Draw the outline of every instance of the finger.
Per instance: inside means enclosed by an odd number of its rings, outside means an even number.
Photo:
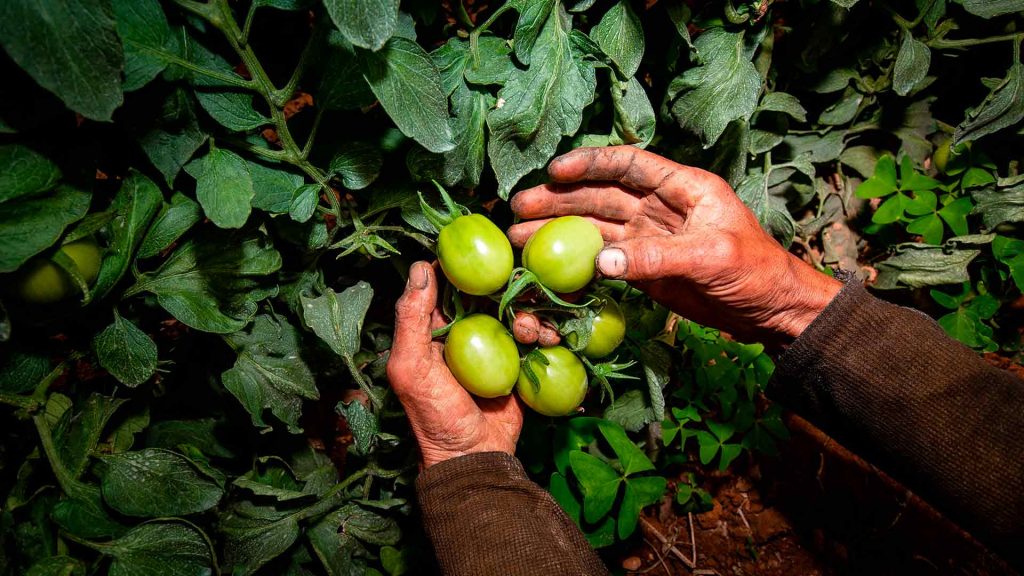
[[[544,322],[540,326],[537,342],[539,346],[546,347],[555,346],[559,344],[561,340],[559,333],[551,324]]]
[[[731,262],[736,262],[736,253],[727,251],[728,245],[724,238],[711,240],[705,238],[699,240],[680,235],[637,238],[614,243],[607,246],[599,253],[595,261],[598,273],[605,278],[633,281],[646,281],[672,277],[687,277],[697,265],[703,266],[707,263],[723,268],[729,267]]]
[[[389,373],[405,373],[409,363],[425,357],[430,353],[432,313],[436,307],[436,284],[434,272],[427,262],[416,262],[411,266],[405,292],[396,304],[395,334],[388,365]],[[398,377],[399,385],[402,379]]]
[[[509,435],[512,444],[514,444],[521,430],[523,419],[523,411],[514,393],[503,397],[488,399],[478,399],[477,402],[484,417],[490,421],[500,423]]]
[[[525,219],[569,215],[594,216],[610,220],[626,221],[632,218],[639,209],[641,201],[636,195],[616,184],[599,182],[582,185],[568,185],[546,184],[522,191],[514,196],[510,206],[517,216]]]
[[[448,324],[448,323],[440,309],[435,307],[435,308],[431,314],[431,323],[430,325],[431,331],[436,330],[443,327]]]
[[[663,189],[671,188],[685,195],[698,196],[713,186],[720,186],[725,182],[709,172],[680,164],[633,146],[621,146],[597,148],[579,148],[553,160],[548,169],[549,175],[554,181],[564,183],[587,181],[616,181],[642,193],[655,193]]]
[[[533,220],[514,225],[508,229],[507,234],[512,244],[518,247],[523,247],[531,236],[540,228],[552,220],[550,217],[549,219]],[[626,239],[626,231],[624,225],[618,222],[612,222],[590,217],[583,217],[596,226],[601,233],[605,241],[612,242],[618,241]]]
[[[541,324],[539,320],[535,315],[525,312],[517,312],[513,322],[513,334],[516,341],[528,345],[537,342],[539,336]]]

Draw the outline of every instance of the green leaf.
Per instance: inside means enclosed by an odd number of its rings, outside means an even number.
[[[422,145],[431,152],[439,153],[452,149],[454,144],[448,121],[448,109],[441,83],[440,73],[428,54],[416,43],[404,38],[394,37],[378,52],[359,51],[359,63],[364,77],[384,109],[402,132]]]
[[[263,411],[268,409],[279,419],[287,425],[290,433],[302,432],[298,424],[304,399],[315,400],[320,398],[312,372],[301,356],[300,333],[284,319],[277,319],[268,315],[259,315],[249,329],[225,336],[225,340],[238,354],[234,366],[222,374],[223,385],[239,400],[249,413],[254,426],[267,427],[262,417]]]
[[[118,539],[103,544],[91,543],[90,547],[114,558],[108,572],[110,576],[179,576],[185,574],[212,574],[214,562],[208,537],[193,525],[180,521],[160,521],[139,525]]]
[[[379,148],[366,142],[354,141],[345,144],[342,150],[336,153],[331,161],[329,170],[331,174],[340,178],[344,187],[350,190],[359,190],[367,187],[378,177],[383,163],[383,159]]]
[[[630,6],[629,0],[621,0],[609,8],[597,25],[591,30],[590,36],[598,45],[605,54],[609,56],[616,66],[621,78],[631,78],[636,74],[643,57],[645,42],[644,33],[639,19]]]
[[[32,390],[50,371],[50,359],[48,354],[39,350],[12,348],[10,344],[0,349],[0,392],[18,394]]]
[[[847,124],[854,120],[864,98],[863,94],[849,87],[839,100],[824,110],[819,117],[819,123],[827,125],[838,125]]]
[[[399,0],[324,0],[324,5],[333,22],[348,41],[357,46],[375,51],[380,50],[393,35],[397,27]]]
[[[980,250],[960,247],[956,239],[952,239],[942,246],[936,246],[925,244],[910,243],[897,246],[894,255],[876,266],[879,273],[874,286],[878,289],[894,289],[904,287],[916,288],[926,286],[950,284],[959,284],[969,279],[967,265],[980,254]]]
[[[102,299],[118,284],[132,263],[136,249],[141,243],[147,227],[161,206],[163,196],[157,185],[139,171],[131,170],[121,187],[111,206],[114,217],[109,226],[110,234],[109,248],[104,257],[96,281],[91,293],[93,299]]]
[[[599,429],[617,456],[623,468],[623,473],[627,476],[637,473],[654,469],[654,465],[643,452],[627,435],[622,427],[612,422],[602,420],[598,425]]]
[[[163,106],[163,113],[156,125],[139,139],[140,145],[147,156],[164,177],[168,186],[173,187],[174,180],[183,167],[209,137],[199,125],[191,98],[184,89],[180,88],[169,95]]]
[[[937,214],[933,213],[918,217],[906,227],[909,233],[921,235],[924,242],[928,244],[939,244],[942,242],[944,229],[942,221]]]
[[[85,566],[78,560],[69,556],[62,555],[44,558],[33,564],[26,573],[26,576],[85,576]]]
[[[0,204],[24,196],[33,196],[51,190],[61,178],[61,170],[47,158],[25,146],[15,144],[0,146],[0,165],[4,166],[4,170],[0,175]]]
[[[200,106],[218,123],[232,131],[241,132],[252,130],[271,123],[271,120],[254,109],[254,97],[251,93],[227,90],[197,90],[195,94]]]
[[[133,323],[121,317],[115,310],[114,322],[93,338],[93,346],[100,365],[126,386],[133,388],[145,382],[154,374],[157,363],[157,346],[150,337]]]
[[[581,451],[572,451],[569,455],[570,466],[580,486],[584,497],[583,508],[585,520],[589,523],[595,523],[608,514],[614,504],[622,478],[616,471],[596,457]]]
[[[87,213],[91,200],[91,193],[85,192],[60,184],[52,191],[44,195],[25,197],[0,204],[0,273],[13,272],[30,258],[54,244],[60,237],[67,226],[81,219]]]
[[[233,152],[211,146],[208,154],[185,165],[185,170],[196,179],[196,196],[205,213],[215,225],[221,228],[241,228],[246,222],[251,211],[251,203],[255,195],[252,178],[246,161]]]
[[[297,539],[300,533],[297,515],[289,515],[273,520],[246,517],[235,513],[229,513],[223,517],[218,526],[219,530],[224,536],[224,568],[234,576],[248,576],[254,573],[261,567],[287,550]]]
[[[981,340],[978,334],[978,325],[980,321],[974,313],[965,309],[960,310],[947,314],[939,319],[938,323],[949,336],[972,348],[981,345]]]
[[[309,184],[298,187],[294,192],[288,211],[291,218],[297,222],[306,222],[313,216],[319,203],[319,194],[322,187],[318,184]]]
[[[644,507],[658,502],[664,493],[668,483],[665,478],[654,476],[652,477],[631,478],[626,480],[623,499],[619,511],[617,526],[617,532],[619,539],[626,540],[635,530],[641,511]]]
[[[742,451],[742,445],[738,444],[723,444],[721,448],[721,457],[719,466],[719,470],[722,471],[726,470],[731,462],[735,460],[739,456]]]
[[[126,532],[127,528],[111,518],[106,507],[102,504],[99,489],[90,485],[83,495],[78,493],[77,497],[63,500],[54,505],[51,515],[55,523],[67,532],[82,538],[100,538],[121,536]]]
[[[168,60],[165,54],[177,55],[180,51],[179,44],[175,35],[170,26],[158,0],[112,0],[112,6],[117,22],[116,30],[123,44],[124,56],[124,92],[130,92],[141,88],[150,82],[168,66]]]
[[[641,390],[630,390],[615,397],[612,403],[604,411],[603,418],[617,424],[630,431],[637,431],[650,422],[654,421],[654,415],[648,401]]]
[[[110,0],[7,0],[0,4],[0,42],[9,56],[41,86],[57,95],[69,108],[93,120],[110,121],[114,110],[122,104],[121,74],[124,64],[121,42],[117,36]]]
[[[343,109],[357,109],[372,105],[376,98],[360,71],[355,49],[339,32],[332,30],[328,35],[328,50],[325,56],[324,70],[318,93],[318,105],[323,105],[327,110]]]
[[[970,167],[964,174],[961,180],[961,187],[965,190],[986,185],[996,183],[996,178],[992,173],[982,168],[974,167]]]
[[[1024,222],[1024,183],[1013,186],[997,186],[975,190],[971,193],[976,206],[971,213],[981,215],[985,229],[993,230],[1005,223]]]
[[[938,215],[947,223],[955,236],[963,236],[969,233],[968,223],[966,218],[972,212],[974,205],[970,198],[964,197],[953,201],[942,208],[938,211]]]
[[[901,193],[897,193],[886,200],[880,205],[872,217],[872,222],[879,224],[887,224],[895,222],[902,218],[909,199]]]
[[[901,96],[906,96],[916,88],[926,77],[929,69],[931,58],[931,51],[923,42],[916,40],[908,30],[903,30],[903,39],[895,63],[893,71],[893,89]]]
[[[646,147],[654,137],[656,128],[656,119],[654,111],[649,99],[641,83],[635,78],[631,78],[628,82],[613,81],[610,87],[615,115],[613,123],[613,130],[609,141],[609,145],[634,144],[642,148]]]
[[[253,207],[271,214],[282,214],[289,211],[294,193],[303,185],[304,180],[302,176],[281,167],[277,167],[258,162],[246,161],[246,165],[252,179],[254,196],[251,203]]]
[[[765,111],[780,112],[790,116],[799,122],[806,122],[806,118],[807,112],[796,97],[790,94],[783,92],[773,92],[764,94],[756,111]]]
[[[784,246],[788,246],[792,241],[795,234],[795,224],[783,201],[769,195],[767,187],[767,179],[759,171],[755,171],[746,177],[736,188],[737,195],[751,210],[757,217],[763,228],[779,240]]]
[[[942,306],[950,310],[955,310],[959,309],[961,303],[966,295],[966,293],[956,297],[950,295],[938,289],[931,289],[929,292],[933,299]]]
[[[373,439],[379,434],[379,424],[376,416],[371,412],[359,401],[351,401],[347,406],[343,403],[339,403],[336,408],[337,412],[345,418],[355,441],[354,445],[356,455],[368,455]]]
[[[235,454],[222,444],[218,437],[227,426],[213,419],[198,419],[196,420],[163,420],[153,423],[147,430],[145,441],[146,446],[172,449],[186,443],[199,449],[206,455],[223,458],[232,458]]]
[[[992,18],[1006,14],[1018,13],[1024,10],[1024,0],[963,0],[962,4],[967,11],[983,18]]]
[[[246,326],[256,314],[258,302],[276,293],[276,287],[269,285],[263,276],[276,272],[281,266],[281,257],[264,235],[252,233],[241,236],[222,234],[206,234],[181,246],[155,271],[139,275],[138,282],[124,294],[128,296],[147,291],[156,295],[159,304],[181,322],[198,330],[222,334],[235,332]]]
[[[338,294],[329,288],[318,298],[308,298],[302,295],[303,318],[306,325],[310,328],[338,355],[350,361],[359,350],[362,326],[374,292],[369,284],[361,281]]]
[[[938,204],[938,199],[934,192],[928,191],[920,191],[915,193],[913,198],[908,199],[905,203],[907,213],[913,216],[919,216],[935,212]]]
[[[756,108],[761,89],[761,79],[750,59],[751,55],[746,49],[744,34],[727,32],[724,28],[713,28],[706,31],[697,38],[695,46],[701,57],[701,64],[688,70],[672,81],[669,90],[672,114],[682,128],[696,134],[707,148],[715,144],[729,123],[738,119],[748,120]]]
[[[169,247],[191,228],[201,220],[202,212],[199,205],[192,199],[176,191],[171,198],[170,204],[165,206],[163,210],[150,227],[137,251],[137,258],[149,258],[157,255]]]
[[[479,59],[474,59],[469,51],[468,46],[464,45],[465,52],[463,56],[464,62],[460,73],[469,84],[485,86],[492,85],[504,85],[508,79],[517,69],[512,59],[512,50],[508,43],[505,39],[493,36],[482,36],[479,40],[477,48]],[[454,91],[455,85],[446,81],[445,85],[449,95]],[[443,68],[442,75],[446,74]]]
[[[153,448],[102,457],[106,469],[101,484],[104,501],[113,509],[128,516],[154,517],[186,515],[205,511],[217,505],[224,493],[220,486],[198,470],[192,462],[180,454],[165,450]]]
[[[552,496],[569,518],[579,525],[581,518],[581,506],[569,485],[567,479],[560,473],[556,472],[551,475],[548,489]]]
[[[497,194],[506,199],[511,190],[522,177],[534,170],[545,166],[555,152],[562,137],[575,134],[580,128],[584,108],[593,101],[596,84],[594,69],[586,63],[569,30],[557,11],[551,11],[530,53],[530,66],[525,70],[517,69],[498,93],[498,103],[486,116],[489,129],[488,154],[499,185]]]
[[[536,45],[541,42],[540,37],[546,22],[550,20],[552,14],[558,17],[558,10],[554,10],[555,0],[511,0],[509,4],[519,12],[520,16],[516,24],[513,36],[513,44],[518,61],[526,66],[530,66],[534,57],[533,51]]]
[[[721,444],[718,438],[707,432],[703,431],[698,431],[696,435],[699,447],[699,454],[701,463],[705,465],[709,465],[719,451]]]
[[[1019,123],[1024,117],[1024,64],[1018,61],[1010,66],[1005,79],[986,96],[982,103],[967,113],[965,120],[955,128],[953,146],[968,140],[973,141]]]

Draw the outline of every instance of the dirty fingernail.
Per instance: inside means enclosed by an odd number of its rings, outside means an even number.
[[[600,252],[597,257],[596,264],[599,272],[606,278],[617,278],[623,276],[626,271],[626,257],[623,251],[617,248],[609,248]]]
[[[411,268],[408,283],[410,288],[418,290],[425,288],[427,286],[428,280],[427,265],[423,264],[416,264]]]

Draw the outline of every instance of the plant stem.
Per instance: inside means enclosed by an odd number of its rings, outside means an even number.
[[[474,29],[470,34],[470,50],[474,60],[474,66],[479,67],[479,53],[478,48],[479,36],[485,31],[503,14],[512,7],[510,3],[506,3],[499,8],[483,23]]]
[[[1003,42],[1012,41],[1018,44],[1024,39],[1024,33],[1019,33],[976,39],[968,39],[950,40],[943,38],[935,39],[925,43],[932,48],[941,49],[964,48],[975,46]]]
[[[304,48],[293,72],[286,85],[273,94],[274,102],[279,106],[284,106],[295,92],[299,82],[313,54],[319,43],[321,32],[320,27],[317,26],[313,29],[311,37]]]

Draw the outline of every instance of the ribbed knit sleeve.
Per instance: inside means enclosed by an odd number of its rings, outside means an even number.
[[[1009,373],[990,366],[974,352],[948,337],[937,323],[921,312],[887,303],[872,296],[858,282],[849,282],[827,308],[779,358],[771,395],[901,481],[1018,566],[1024,559],[1024,383]]]
[[[547,492],[528,478],[520,462],[513,456],[498,451],[466,455],[434,465],[419,475],[416,485],[420,508],[427,533],[432,542],[443,574],[449,576],[489,575],[534,576],[607,575],[608,571],[578,528]]]

